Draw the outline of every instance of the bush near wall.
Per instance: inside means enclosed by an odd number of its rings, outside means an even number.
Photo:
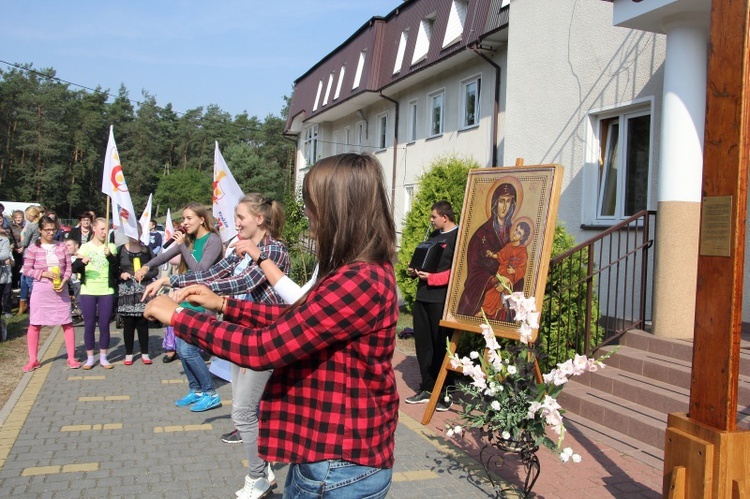
[[[397,282],[403,298],[405,310],[411,313],[416,294],[417,284],[416,280],[408,276],[407,271],[410,260],[417,245],[424,240],[429,228],[431,208],[434,203],[441,200],[445,200],[451,203],[458,223],[460,219],[460,213],[462,208],[469,169],[481,167],[474,159],[452,155],[437,158],[428,166],[424,174],[420,176],[415,188],[415,193],[411,208],[404,221],[396,271]]]

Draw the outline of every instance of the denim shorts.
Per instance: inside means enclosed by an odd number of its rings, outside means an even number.
[[[379,499],[385,497],[390,487],[392,476],[392,470],[369,467],[341,460],[326,460],[312,463],[291,464],[288,473],[283,495],[284,499],[299,498],[334,498],[349,499],[353,498],[370,499]]]

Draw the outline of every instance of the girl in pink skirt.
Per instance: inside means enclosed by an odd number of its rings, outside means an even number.
[[[40,231],[40,238],[36,243],[29,246],[24,255],[23,275],[34,281],[30,299],[31,311],[27,336],[29,361],[23,368],[23,372],[30,372],[41,366],[37,358],[40,331],[43,326],[62,325],[68,358],[67,366],[75,370],[82,365],[75,360],[75,334],[72,321],[69,295],[67,289],[67,283],[71,275],[71,260],[64,244],[54,240],[57,227],[56,221],[48,217],[42,217],[39,223]]]

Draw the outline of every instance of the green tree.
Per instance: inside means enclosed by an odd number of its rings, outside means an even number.
[[[196,202],[204,204],[209,204],[212,202],[211,197],[211,192],[212,178],[211,174],[192,168],[180,168],[166,176],[162,177],[154,194],[154,203],[158,203],[166,211],[167,207],[172,208],[173,211],[181,208],[191,202]]]
[[[437,159],[427,167],[426,173],[419,177],[413,202],[404,224],[396,269],[397,280],[407,311],[411,312],[416,293],[416,280],[407,275],[408,265],[417,245],[424,240],[430,226],[429,219],[432,205],[437,201],[444,200],[450,202],[456,215],[456,222],[459,222],[465,192],[465,188],[469,169],[481,167],[474,159],[455,156],[445,156]]]

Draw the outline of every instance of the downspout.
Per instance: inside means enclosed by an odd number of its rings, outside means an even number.
[[[501,67],[481,52],[479,50],[479,46],[478,42],[469,48],[493,67],[495,68],[494,103],[494,109],[492,117],[492,123],[491,132],[492,136],[491,143],[491,155],[492,161],[491,166],[494,167],[498,166],[497,161],[498,139],[497,134],[500,97],[500,87]]]
[[[395,104],[395,109],[394,131],[393,140],[393,158],[392,179],[391,200],[392,204],[391,208],[393,216],[395,213],[395,198],[396,190],[397,168],[398,133],[399,117],[399,102],[385,95],[380,90],[379,95],[383,98]]]

